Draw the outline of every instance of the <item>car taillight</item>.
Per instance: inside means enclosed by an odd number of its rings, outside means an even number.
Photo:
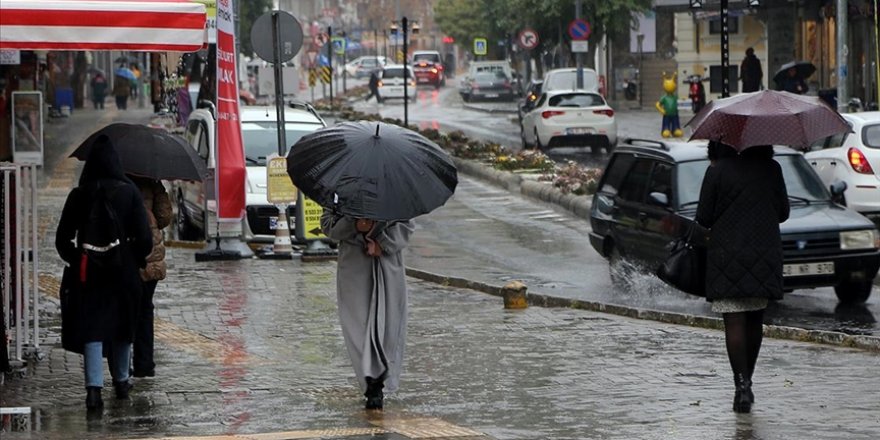
[[[599,114],[604,115],[609,117],[613,117],[615,112],[611,109],[605,109],[603,110],[594,110],[593,113],[595,114]]]
[[[559,115],[563,115],[566,113],[563,111],[557,111],[549,110],[541,113],[542,118],[546,119]]]
[[[436,68],[432,68],[430,71],[435,74],[438,73],[438,69]]]
[[[445,70],[444,69],[442,65],[437,65],[436,68],[441,71]]]
[[[867,160],[864,154],[859,150],[855,148],[850,148],[848,151],[848,160],[854,171],[861,174],[873,174],[873,170],[871,166]]]

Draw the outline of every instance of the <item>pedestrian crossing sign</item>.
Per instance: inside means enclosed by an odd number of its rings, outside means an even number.
[[[346,50],[346,42],[345,38],[341,37],[332,37],[331,42],[333,46],[333,51],[338,55],[343,55]]]
[[[486,38],[474,38],[474,55],[483,56],[487,55],[487,50],[488,46]]]

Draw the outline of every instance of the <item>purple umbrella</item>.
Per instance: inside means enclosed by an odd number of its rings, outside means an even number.
[[[805,148],[815,141],[832,135],[851,131],[850,127],[842,117],[818,98],[777,91],[766,90],[759,92],[742,94],[729,98],[712,101],[691,119],[686,125],[694,129],[691,139],[704,139],[720,141],[733,147],[740,151],[751,146],[762,145],[782,145]]]

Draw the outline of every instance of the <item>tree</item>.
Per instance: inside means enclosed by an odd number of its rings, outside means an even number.
[[[435,14],[437,22],[445,33],[463,42],[471,42],[475,37],[484,36],[493,41],[504,38],[509,32],[514,36],[525,27],[530,27],[539,34],[541,43],[531,54],[536,57],[542,52],[568,43],[567,26],[575,16],[575,0],[439,0],[435,5]],[[648,10],[651,6],[652,0],[602,0],[602,1],[583,1],[582,16],[592,23],[591,46],[591,56],[598,43],[606,33],[613,35],[628,32],[634,23],[634,14]],[[589,63],[594,58],[588,55]]]
[[[248,56],[253,56],[254,53],[250,38],[251,30],[254,22],[264,13],[272,7],[272,0],[239,0],[239,20],[241,35],[238,36],[241,43],[241,52]]]

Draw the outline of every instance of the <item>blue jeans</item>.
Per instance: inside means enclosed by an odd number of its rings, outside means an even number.
[[[85,344],[84,356],[85,387],[103,387],[103,365],[102,358],[103,342],[89,342]],[[108,362],[111,375],[115,382],[123,382],[128,380],[129,376],[131,349],[131,343],[114,342],[110,344],[108,356]]]

